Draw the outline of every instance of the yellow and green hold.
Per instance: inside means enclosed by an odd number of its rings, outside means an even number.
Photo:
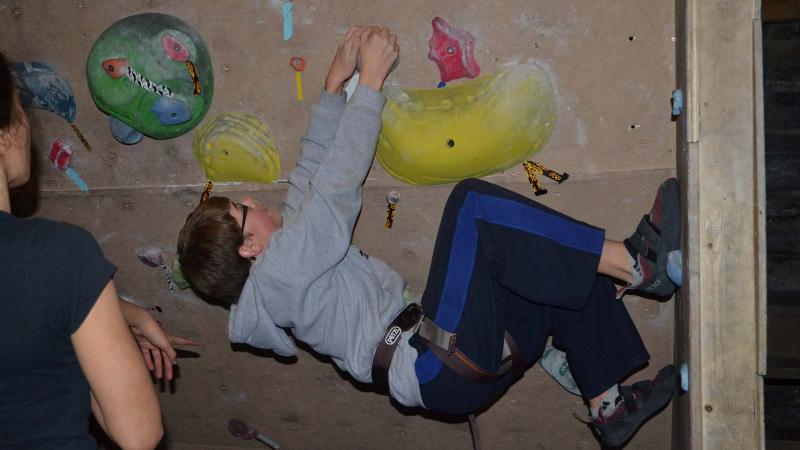
[[[383,127],[378,141],[377,158],[386,171],[396,178],[410,184],[431,185],[455,182],[468,177],[480,177],[504,170],[527,159],[540,150],[550,137],[556,118],[556,102],[555,95],[544,71],[534,64],[523,64],[514,66],[442,89],[405,89],[393,87],[384,87],[387,102],[382,115]]]

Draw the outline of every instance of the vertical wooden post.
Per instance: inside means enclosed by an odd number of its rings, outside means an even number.
[[[766,287],[764,195],[763,119],[760,6],[759,1],[677,0],[678,86],[684,90],[686,107],[678,126],[678,172],[683,190],[684,219],[684,286],[677,299],[676,361],[689,363],[690,381],[689,393],[676,400],[673,449],[764,449],[763,414],[763,376],[765,372],[766,337],[765,333]]]

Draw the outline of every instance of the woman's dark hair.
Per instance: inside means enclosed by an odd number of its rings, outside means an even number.
[[[2,52],[0,52],[0,129],[5,129],[9,127],[12,121],[13,117],[14,102],[13,101],[13,85],[10,70],[6,59]]]

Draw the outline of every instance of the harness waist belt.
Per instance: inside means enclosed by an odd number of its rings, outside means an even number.
[[[417,328],[416,334],[428,348],[432,352],[436,355],[439,360],[460,376],[475,383],[489,383],[511,372],[519,374],[524,371],[524,360],[512,336],[505,330],[500,368],[495,372],[489,371],[480,366],[463,353],[457,346],[456,340],[457,334],[446,331],[435,324],[429,317],[425,317]]]
[[[372,368],[372,380],[376,387],[387,392],[389,387],[388,378],[389,368],[391,364],[394,353],[403,331],[407,331],[416,325],[423,317],[423,311],[421,306],[415,303],[411,303],[402,310],[391,323],[387,329],[382,339],[379,343],[373,359]]]

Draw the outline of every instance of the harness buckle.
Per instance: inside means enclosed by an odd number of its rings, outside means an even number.
[[[452,354],[456,351],[457,347],[456,346],[456,342],[457,334],[454,334],[450,336],[447,352],[448,350],[448,356],[452,356]]]

